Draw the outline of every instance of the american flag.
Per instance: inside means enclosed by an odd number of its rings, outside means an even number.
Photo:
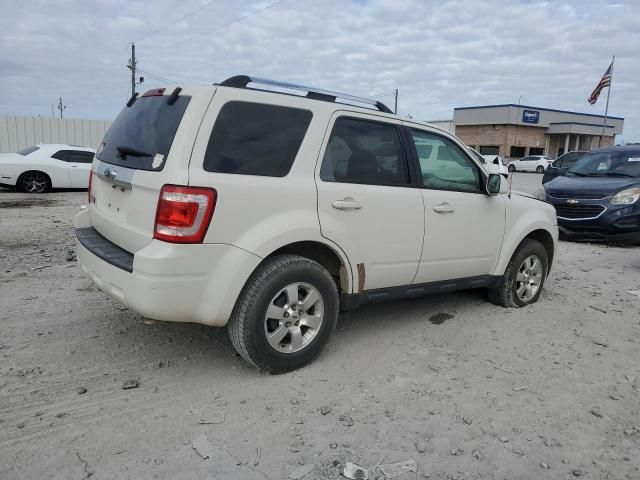
[[[603,76],[599,83],[591,94],[589,98],[588,97],[588,102],[592,105],[596,103],[601,92],[605,87],[610,87],[611,83],[613,62],[612,62]]]

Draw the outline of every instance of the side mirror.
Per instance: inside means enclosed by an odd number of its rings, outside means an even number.
[[[498,174],[490,174],[488,178],[486,186],[486,190],[488,194],[493,196],[498,194],[501,192],[502,176]]]

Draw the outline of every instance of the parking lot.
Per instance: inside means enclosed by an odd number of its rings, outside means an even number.
[[[86,192],[60,192],[29,196],[0,188],[0,479],[74,478],[289,479],[339,478],[347,461],[369,469],[369,478],[427,478],[436,479],[591,478],[640,479],[640,296],[630,292],[640,291],[640,247],[562,242],[540,302],[522,309],[503,309],[486,301],[481,290],[368,306],[342,316],[332,341],[317,361],[301,370],[278,376],[260,374],[235,353],[224,331],[193,324],[143,324],[141,317],[107,297],[93,285],[74,260],[73,216],[86,200]],[[541,174],[515,174],[514,189],[534,192],[539,185]],[[385,465],[406,460],[406,472],[395,477]]]

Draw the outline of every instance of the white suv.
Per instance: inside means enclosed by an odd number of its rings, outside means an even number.
[[[522,307],[538,300],[556,250],[558,233],[554,209],[546,203],[512,192],[501,175],[489,175],[456,137],[440,129],[398,117],[378,101],[238,75],[216,85],[153,90],[130,100],[107,132],[93,163],[88,207],[78,214],[75,221],[81,267],[100,288],[147,318],[168,321],[194,322],[221,327],[227,325],[232,343],[243,357],[260,369],[281,372],[300,367],[316,357],[333,331],[339,312],[365,303],[482,287],[488,289],[490,300],[503,306]]]

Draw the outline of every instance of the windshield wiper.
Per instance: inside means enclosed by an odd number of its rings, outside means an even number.
[[[584,177],[585,177],[588,175],[580,173],[569,170],[566,172],[568,173],[579,176]]]
[[[624,177],[629,177],[634,178],[634,175],[618,172],[610,172],[605,175],[609,176]]]
[[[149,157],[154,156],[150,153],[135,149],[131,147],[125,146],[117,146],[116,149],[121,155],[122,159],[126,159],[126,156],[144,157],[147,156]]]

